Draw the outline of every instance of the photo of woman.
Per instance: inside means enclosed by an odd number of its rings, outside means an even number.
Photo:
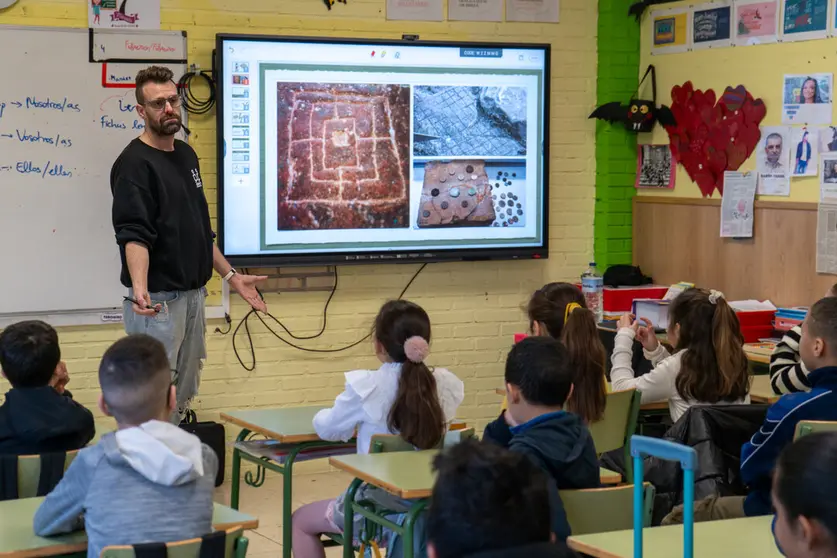
[[[819,95],[819,90],[817,80],[811,77],[806,78],[801,87],[797,102],[800,104],[815,104],[823,102]]]
[[[833,73],[817,73],[815,74],[784,75],[782,96],[783,102],[783,124],[827,125],[832,123],[833,81]]]

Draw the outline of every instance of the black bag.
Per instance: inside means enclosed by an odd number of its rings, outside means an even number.
[[[216,488],[224,483],[225,469],[225,429],[222,424],[212,421],[198,422],[195,412],[192,410],[188,410],[184,419],[179,426],[184,430],[197,436],[201,441],[212,449],[216,453],[218,462],[218,469],[215,484]]]
[[[629,286],[633,287],[645,285],[654,283],[652,278],[644,275],[638,266],[624,265],[615,265],[608,268],[604,274],[603,279],[604,286],[615,287]]]

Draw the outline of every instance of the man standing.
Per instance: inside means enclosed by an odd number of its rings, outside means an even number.
[[[780,134],[775,132],[768,135],[765,142],[766,162],[766,167],[771,171],[777,171],[784,170],[784,166],[781,161],[781,159],[783,148],[783,139]]]
[[[170,69],[152,66],[139,72],[136,78],[136,110],[145,123],[144,132],[125,148],[112,167],[111,188],[113,196],[112,219],[122,261],[121,283],[131,290],[130,295],[133,300],[124,302],[124,320],[126,333],[145,333],[158,339],[165,345],[176,385],[178,410],[173,420],[180,420],[198,391],[203,360],[206,356],[205,337],[205,286],[211,276],[213,267],[255,310],[266,312],[266,307],[255,286],[267,277],[239,274],[231,267],[215,244],[197,156],[188,144],[174,138],[182,126],[180,111],[181,100]]]

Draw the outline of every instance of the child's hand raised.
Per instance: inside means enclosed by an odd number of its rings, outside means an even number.
[[[644,325],[638,327],[636,338],[642,345],[644,349],[650,352],[655,350],[660,345],[655,332],[652,323],[648,318],[640,318]]]

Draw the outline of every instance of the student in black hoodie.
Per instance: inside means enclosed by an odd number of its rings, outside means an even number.
[[[13,387],[6,394],[4,403],[0,407],[0,454],[30,455],[75,450],[83,447],[95,436],[95,427],[91,412],[73,400],[71,394],[65,387],[69,379],[65,363],[60,360],[61,356],[57,333],[52,327],[42,321],[25,321],[8,326],[0,335],[0,370]]]
[[[582,419],[577,415],[564,411],[563,407],[573,390],[571,362],[567,349],[561,342],[549,337],[529,337],[513,346],[506,360],[505,377],[508,407],[499,418],[486,427],[483,439],[525,455],[546,472],[557,490],[595,488],[600,486],[598,458],[592,438]],[[561,541],[570,534],[558,493],[553,489],[552,500],[553,531]]]
[[[554,542],[549,519],[550,501],[548,489],[548,477],[524,456],[510,452],[490,444],[481,444],[475,441],[466,441],[453,447],[437,457],[434,464],[437,475],[427,519],[428,558],[569,558],[577,556],[563,544]]]

